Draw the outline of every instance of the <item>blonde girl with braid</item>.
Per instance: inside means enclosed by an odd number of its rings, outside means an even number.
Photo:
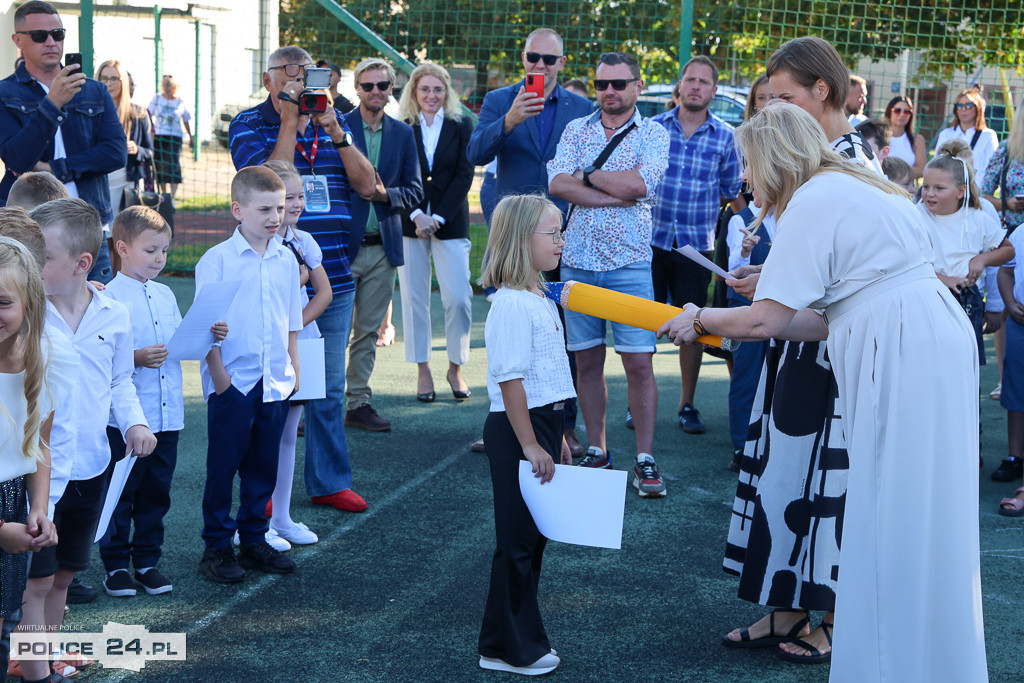
[[[46,302],[39,266],[27,247],[8,237],[0,237],[0,623],[20,607],[26,583],[28,552],[57,544],[56,530],[48,515],[50,472],[49,436],[54,409],[67,395],[77,376],[78,358],[65,338],[57,331],[52,336],[45,331]],[[4,649],[0,662],[6,671],[7,653]]]

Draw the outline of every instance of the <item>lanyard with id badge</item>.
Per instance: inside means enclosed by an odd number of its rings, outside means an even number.
[[[305,211],[312,213],[328,213],[330,209],[330,199],[326,176],[317,176],[313,170],[313,163],[317,155],[319,131],[319,125],[314,130],[314,136],[309,156],[298,141],[295,148],[310,165],[310,174],[301,176],[305,206]]]

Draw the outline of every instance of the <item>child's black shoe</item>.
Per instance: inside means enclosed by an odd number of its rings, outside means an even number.
[[[217,549],[206,549],[199,565],[199,572],[204,576],[212,581],[219,583],[241,583],[245,574],[235,557],[232,547]]]
[[[243,547],[239,557],[239,564],[246,569],[257,569],[266,573],[281,574],[292,573],[296,567],[293,560],[275,549],[266,542],[262,542]]]

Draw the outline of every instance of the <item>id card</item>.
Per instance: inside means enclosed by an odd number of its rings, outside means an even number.
[[[303,191],[305,203],[305,211],[313,213],[328,213],[330,210],[330,200],[326,176],[304,175],[302,177]]]

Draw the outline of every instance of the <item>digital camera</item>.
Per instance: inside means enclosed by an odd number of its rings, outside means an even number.
[[[329,89],[331,84],[331,68],[305,68],[305,73],[303,85],[304,89],[295,101],[283,92],[279,93],[278,98],[297,103],[300,115],[311,115],[323,113],[327,110],[329,100],[327,94],[322,91]]]

